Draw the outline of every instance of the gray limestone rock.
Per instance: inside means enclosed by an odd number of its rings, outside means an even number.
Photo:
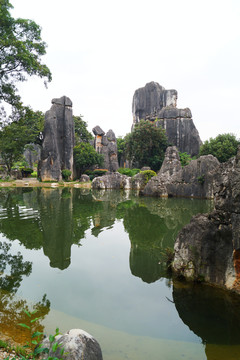
[[[198,155],[200,146],[202,143],[197,130],[193,122],[191,112],[189,108],[183,109],[177,109],[177,90],[165,90],[162,86],[155,82],[150,82],[145,85],[145,87],[136,90],[133,97],[132,109],[133,117],[133,126],[143,119],[144,120],[156,121],[156,126],[160,126],[166,130],[166,134],[168,138],[169,143],[177,147],[179,151],[188,153],[192,156]]]
[[[111,172],[113,172],[117,171],[119,167],[117,153],[117,142],[116,137],[113,131],[109,130],[105,135],[104,131],[98,126],[92,129],[95,136],[95,138],[94,145],[95,149],[98,153],[102,154],[104,158],[104,163],[103,167]]]
[[[49,355],[51,357],[56,357],[60,358],[64,360],[102,360],[102,352],[99,343],[91,335],[84,331],[79,329],[72,329],[65,334],[56,336],[55,341],[51,344],[48,338],[44,339],[42,343],[44,347],[50,349],[49,354],[41,354],[39,359],[47,359]],[[59,346],[55,352],[53,352],[52,347],[56,342]],[[61,355],[61,349],[64,349],[64,355]]]
[[[225,287],[226,288],[240,293],[240,208],[240,146],[236,157],[223,164],[219,167],[214,180],[215,204],[215,210],[208,215],[199,215],[193,218],[190,224],[183,228],[179,234],[174,247],[175,251],[173,265],[173,269],[175,273],[191,280],[202,279],[212,284]]]
[[[86,174],[82,174],[79,181],[82,182],[89,182],[90,180],[89,176]]]
[[[52,106],[50,110],[46,112],[45,117],[41,158],[40,167],[40,176],[42,181],[58,181],[62,180],[62,176],[61,171],[64,169],[69,169],[73,175],[73,158],[74,136],[74,124],[72,114],[72,103],[70,99],[65,96],[61,98],[52,100]]]
[[[117,172],[113,173],[110,173],[106,175],[94,178],[92,182],[92,189],[131,189],[131,177],[126,176],[121,174]]]
[[[192,160],[188,165],[182,168],[179,157],[178,152],[176,147],[168,147],[166,151],[164,161],[158,174],[149,181],[144,189],[143,194],[149,196],[155,196],[166,197],[164,196],[183,197],[208,198],[214,198],[214,193],[215,179],[218,177],[217,172],[220,166],[220,164],[216,158],[212,155],[202,156],[196,160]]]
[[[105,132],[99,127],[101,126],[96,125],[98,126],[95,126],[92,130],[95,136],[99,135],[100,136],[106,135],[105,134]]]
[[[28,167],[33,169],[34,165],[34,164],[39,162],[41,158],[41,146],[37,144],[29,144],[25,147],[23,155],[25,159],[25,161],[28,163]]]

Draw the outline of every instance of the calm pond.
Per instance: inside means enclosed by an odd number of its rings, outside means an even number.
[[[1,252],[0,259],[1,317],[0,332],[12,336],[18,341],[24,341],[24,336],[16,324],[22,321],[22,308],[35,306],[44,317],[41,324],[47,334],[54,333],[55,327],[59,327],[62,332],[75,328],[81,328],[93,335],[101,345],[104,360],[117,360],[128,359],[133,360],[226,359],[240,359],[240,298],[220,290],[199,284],[193,285],[172,281],[165,265],[167,250],[172,247],[179,231],[197,213],[210,211],[213,205],[211,201],[183,199],[160,199],[136,197],[133,192],[107,191],[95,191],[66,188],[62,189],[17,188],[0,190],[0,241]]]

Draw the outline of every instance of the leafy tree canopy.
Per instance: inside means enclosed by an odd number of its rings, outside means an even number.
[[[47,66],[41,63],[41,58],[46,52],[46,45],[41,38],[41,28],[32,20],[18,18],[14,20],[9,11],[13,7],[8,0],[0,0],[0,103],[3,101],[15,107],[21,107],[21,99],[17,92],[16,83],[25,81],[28,76],[36,75],[41,78],[45,78],[45,85],[47,80],[51,81],[51,73]]]
[[[8,170],[9,174],[13,165],[13,164],[21,159],[25,146],[30,143],[38,142],[38,138],[39,132],[43,130],[44,116],[42,112],[38,111],[35,112],[31,109],[27,107],[23,107],[20,112],[17,110],[12,114],[11,118],[12,122],[7,125],[3,127],[2,131],[0,131],[0,146],[1,156]]]
[[[203,145],[200,148],[199,156],[211,154],[217,158],[220,162],[224,162],[226,161],[237,154],[237,149],[240,142],[236,137],[235,135],[228,133],[224,134],[220,134],[215,138],[210,138],[210,140],[205,141]]]
[[[127,159],[133,162],[134,166],[140,167],[147,166],[151,167],[154,171],[158,171],[161,166],[163,161],[166,148],[168,143],[167,138],[165,134],[165,130],[156,127],[155,124],[149,121],[141,120],[135,127],[132,133],[128,134],[125,138],[126,145],[125,150],[126,155]]]
[[[124,161],[125,153],[125,149],[126,143],[125,138],[119,137],[118,136],[117,141],[118,162],[120,165],[120,166],[124,165],[121,163]]]
[[[75,129],[75,144],[77,145],[81,142],[88,142],[93,139],[93,137],[91,133],[87,130],[87,123],[83,120],[81,115],[79,116],[73,116],[74,123]]]
[[[74,162],[78,173],[81,175],[85,170],[94,165],[102,166],[103,162],[103,157],[102,155],[97,153],[93,146],[89,143],[81,142],[80,144],[74,147]]]

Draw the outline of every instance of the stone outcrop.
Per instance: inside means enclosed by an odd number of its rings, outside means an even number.
[[[144,189],[143,194],[148,196],[171,197],[184,197],[207,198],[213,198],[214,194],[214,184],[220,164],[218,160],[213,155],[202,156],[195,160],[192,160],[189,164],[182,168],[177,148],[174,146],[172,147],[168,147],[166,151],[164,161],[160,170],[157,176],[151,178]]]
[[[39,172],[42,181],[58,181],[62,180],[62,175],[61,171],[64,169],[70,170],[73,175],[73,158],[74,136],[74,124],[72,114],[72,102],[68,97],[64,96],[60,98],[52,100],[52,105],[50,110],[46,112],[43,136],[41,159]],[[72,180],[72,175],[70,177]]]
[[[130,189],[131,187],[131,178],[125,175],[123,175],[117,172],[113,173],[111,173],[106,175],[97,177],[93,179],[92,184],[92,189]]]
[[[116,137],[113,131],[109,130],[105,135],[105,132],[99,127],[101,126],[97,126],[92,129],[92,130],[95,136],[94,146],[96,151],[104,156],[104,163],[103,167],[108,170],[112,172],[113,172],[117,171],[119,167],[117,153],[117,142]]]
[[[177,147],[179,151],[186,152],[192,156],[198,155],[200,146],[202,143],[197,130],[193,122],[191,112],[189,108],[183,109],[177,109],[177,90],[167,90],[156,82],[150,82],[145,85],[145,87],[136,90],[133,97],[132,109],[133,117],[133,126],[143,119],[143,120],[156,121],[156,126],[160,126],[166,130],[166,134],[168,138],[169,143]]]
[[[221,165],[218,170],[215,180],[215,210],[207,215],[198,215],[192,218],[191,223],[185,226],[179,234],[175,244],[175,252],[173,266],[174,272],[187,278],[192,280],[203,279],[207,282],[240,292],[240,191],[240,146],[236,157]]]
[[[39,162],[41,158],[41,146],[37,144],[28,144],[25,148],[23,155],[25,159],[25,160],[28,164],[28,167],[33,169],[34,168],[34,164]]]
[[[50,344],[49,338],[45,338],[42,343],[42,346],[49,349],[49,353],[41,354],[40,359],[46,359],[50,356],[56,358],[54,357],[60,358],[64,360],[82,360],[80,359],[89,360],[102,360],[102,354],[100,346],[98,342],[91,335],[84,331],[80,329],[73,329],[62,335],[56,336],[54,341]],[[56,342],[59,346],[55,352],[51,349]],[[61,349],[64,349],[64,355],[61,354]]]

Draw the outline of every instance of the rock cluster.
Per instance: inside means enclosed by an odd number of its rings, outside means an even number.
[[[73,158],[74,136],[74,124],[72,114],[72,102],[68,97],[64,96],[60,98],[52,100],[52,105],[50,110],[46,112],[45,119],[40,167],[39,169],[41,180],[44,181],[58,181],[62,180],[62,175],[61,171],[65,169],[70,170],[73,175]],[[70,177],[72,180],[72,175]]]
[[[92,130],[95,136],[94,145],[96,151],[104,156],[104,168],[110,170],[108,171],[115,172],[119,167],[118,163],[117,150],[117,144],[116,137],[113,131],[109,130],[105,135],[105,132],[99,127],[101,126],[97,126],[92,129]]]
[[[144,189],[143,194],[148,196],[171,197],[183,197],[206,198],[213,198],[214,194],[213,190],[214,188],[214,182],[217,175],[217,171],[220,165],[219,161],[213,155],[202,156],[195,160],[193,160],[186,166],[182,168],[177,148],[174,146],[172,147],[168,147],[166,151],[164,161],[160,170],[157,176],[151,178]]]
[[[197,130],[193,122],[190,109],[177,109],[177,90],[167,90],[156,82],[150,82],[145,85],[145,87],[136,90],[133,97],[132,109],[133,117],[133,126],[143,119],[144,120],[156,121],[156,126],[160,126],[166,130],[166,134],[168,138],[169,143],[177,147],[179,151],[186,152],[192,156],[198,155],[200,146],[202,143]]]
[[[188,279],[194,280],[198,279],[233,290],[240,292],[240,146],[236,157],[219,166],[215,179],[215,210],[209,214],[195,216],[187,226],[185,226],[179,234],[175,244],[175,252],[173,264],[173,269],[176,274],[181,275]]]
[[[48,338],[44,339],[43,343],[43,347],[49,348],[49,353],[40,356],[40,359],[47,359],[49,356],[55,358],[55,357],[60,358],[64,360],[102,360],[102,354],[100,346],[98,342],[91,335],[84,331],[80,329],[72,329],[63,335],[59,335],[55,337],[55,341],[51,344]],[[55,352],[52,349],[52,347],[56,342],[59,346]],[[64,349],[64,355],[61,355],[61,349]]]
[[[131,177],[126,176],[121,174],[117,172],[113,173],[110,173],[106,175],[97,177],[93,179],[92,184],[92,189],[131,189]]]

